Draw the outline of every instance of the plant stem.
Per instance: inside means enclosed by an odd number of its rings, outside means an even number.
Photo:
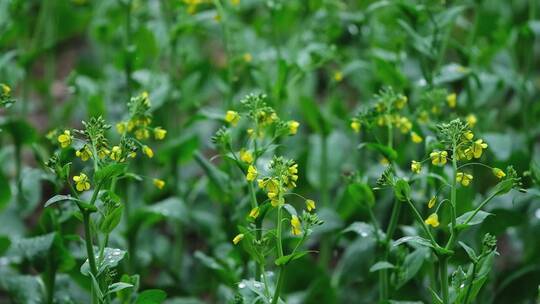
[[[277,304],[278,302],[281,291],[283,284],[285,270],[285,266],[281,266],[280,269],[278,277],[278,279],[276,287],[273,298],[272,299],[272,304]]]
[[[387,230],[385,240],[383,245],[384,251],[384,260],[388,261],[390,253],[390,243],[393,237],[398,222],[402,204],[398,201],[394,201],[390,221]],[[380,279],[382,279],[381,286],[382,284],[381,290],[381,294],[382,298],[381,299],[383,303],[387,301],[389,296],[389,276],[388,269],[381,270],[381,275]]]
[[[448,256],[444,255],[446,256],[440,256],[439,259],[440,274],[441,284],[441,289],[443,304],[448,304],[449,302],[448,280]]]
[[[464,304],[468,304],[471,290],[476,274],[477,263],[475,262],[474,261],[472,266],[473,266],[471,275],[470,275],[468,284],[467,285],[467,289],[465,297],[463,301]]]
[[[92,238],[90,228],[90,212],[86,210],[82,210],[83,216],[83,223],[84,227],[85,239],[87,253],[90,269],[91,274],[97,279],[97,275],[98,271],[97,270],[95,256],[92,242]],[[93,290],[92,294],[92,298],[94,303],[95,296],[95,293]]]

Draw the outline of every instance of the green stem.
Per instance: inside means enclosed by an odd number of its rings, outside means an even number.
[[[278,277],[278,279],[276,287],[273,298],[271,303],[273,304],[277,304],[278,302],[282,287],[283,287],[284,276],[285,270],[285,266],[281,266],[280,269]]]
[[[476,274],[477,263],[475,262],[473,262],[473,266],[471,276],[470,274],[469,280],[467,285],[467,289],[463,302],[464,304],[468,304],[471,291],[472,285],[474,281]]]
[[[449,302],[448,278],[448,256],[443,256],[439,258],[440,278],[441,282],[441,289],[443,304],[448,304]]]
[[[96,263],[91,234],[90,227],[90,212],[86,210],[81,210],[83,214],[83,223],[84,227],[85,239],[87,253],[90,269],[91,274],[97,279],[97,272],[98,274]],[[92,292],[93,296],[92,295],[93,300],[96,293]]]
[[[388,261],[390,253],[390,242],[392,239],[396,229],[400,214],[401,210],[401,202],[395,201],[393,205],[391,216],[389,224],[387,228],[386,237],[384,243],[384,260]],[[382,279],[380,289],[382,298],[380,299],[384,304],[388,300],[389,294],[389,274],[388,269],[381,270],[381,275],[380,279]]]

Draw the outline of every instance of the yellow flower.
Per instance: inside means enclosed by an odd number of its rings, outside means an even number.
[[[408,99],[407,96],[401,95],[400,95],[396,101],[395,105],[397,109],[401,109],[404,108],[407,103]]]
[[[439,224],[438,215],[436,213],[432,213],[425,221],[425,224],[430,225],[433,227],[438,227],[440,223]]]
[[[0,85],[1,89],[2,87],[2,91],[3,95],[9,95],[11,91],[11,90],[10,86],[7,85],[3,83],[1,84]]]
[[[301,233],[301,223],[299,219],[296,215],[292,215],[291,222],[291,227],[293,236],[294,235],[300,235]]]
[[[121,161],[122,149],[118,146],[113,146],[110,154],[110,158],[113,160],[117,161]]]
[[[106,156],[110,154],[110,151],[109,150],[105,148],[101,148],[98,152],[98,157],[101,159],[105,158]]]
[[[228,112],[227,110],[225,117],[225,121],[229,123],[233,126],[236,126],[238,123],[240,119],[240,115],[235,111],[229,110]]]
[[[249,137],[253,137],[254,133],[254,130],[251,128],[250,128],[246,130],[246,134],[247,133]]]
[[[336,71],[333,76],[334,80],[337,82],[341,82],[343,79],[343,75],[341,71]]]
[[[258,174],[256,167],[255,167],[252,165],[251,164],[248,168],[248,170],[246,176],[246,180],[250,182],[255,180]]]
[[[467,140],[472,140],[474,137],[474,133],[471,131],[470,130],[466,131],[463,135],[463,137]]]
[[[415,132],[411,132],[411,140],[415,143],[421,143],[423,140],[423,138]]]
[[[308,198],[305,202],[307,210],[309,211],[307,212],[310,212],[315,209],[316,209],[316,205],[314,200],[309,199]]]
[[[248,164],[249,164],[253,163],[254,159],[252,154],[251,151],[242,149],[240,152],[240,159],[244,162]]]
[[[254,207],[256,208],[252,208],[249,214],[249,218],[250,217],[254,219],[256,219],[259,215],[260,212],[259,207]]]
[[[446,98],[447,103],[450,108],[455,108],[457,103],[457,97],[455,93],[451,93],[453,94],[449,94]]]
[[[429,154],[433,165],[442,165],[442,166],[446,164],[448,155],[447,151],[435,151]]]
[[[153,181],[154,186],[159,189],[160,189],[160,190],[164,188],[165,184],[166,184],[165,181],[164,181],[160,179],[154,178]]]
[[[440,108],[438,106],[434,106],[431,108],[431,112],[434,114],[438,114],[440,112]]]
[[[64,148],[68,147],[71,143],[72,140],[71,135],[69,130],[65,130],[62,134],[59,135],[57,139],[60,144],[62,148]]]
[[[249,53],[244,53],[242,57],[243,57],[244,62],[249,63],[251,62],[253,58],[251,54]]]
[[[433,208],[436,202],[436,198],[435,196],[431,198],[428,203],[428,208],[430,208],[431,210],[432,206]]]
[[[493,168],[492,171],[495,176],[500,179],[506,176],[505,172],[502,170],[498,168]]]
[[[126,132],[128,127],[127,128],[127,123],[125,122],[120,122],[116,124],[116,128],[118,133],[120,134],[124,134]]]
[[[150,158],[153,158],[154,154],[153,150],[149,147],[146,145],[145,144],[142,148],[142,152]]]
[[[154,134],[154,138],[157,140],[162,140],[166,137],[167,131],[164,129],[160,127],[157,127],[153,129]]]
[[[240,1],[241,0],[231,0],[231,4],[235,5],[235,6],[239,5]]]
[[[420,174],[421,168],[422,170],[421,163],[414,160],[413,160],[411,164],[411,171],[418,174],[419,172]]]
[[[244,238],[244,234],[240,234],[236,235],[233,239],[234,246],[235,245],[236,245]]]
[[[456,175],[456,181],[460,183],[464,186],[468,186],[473,179],[473,176],[469,174],[461,172],[458,172]]]
[[[133,151],[131,151],[130,153],[129,151],[128,157],[133,158],[135,158],[137,155],[137,153]]]
[[[389,160],[385,157],[383,157],[379,159],[379,162],[380,164],[385,166],[390,164]]]
[[[88,178],[84,173],[80,173],[80,175],[76,176],[73,177],[73,181],[76,183],[76,187],[77,191],[82,192],[90,189],[90,184]]]
[[[469,148],[475,158],[480,158],[483,152],[483,150],[487,148],[489,146],[485,143],[484,143],[482,139],[479,139],[472,143],[472,144],[470,148]]]
[[[397,124],[400,129],[400,130],[402,133],[406,133],[410,131],[412,128],[412,124],[409,119],[405,117],[401,117],[398,122]]]
[[[76,151],[76,156],[80,158],[81,158],[82,161],[86,161],[92,157],[92,153],[90,149],[89,149],[87,145],[84,146],[84,147],[79,150]]]
[[[351,129],[356,133],[359,133],[361,129],[361,124],[358,120],[358,119],[355,118],[354,120],[353,118],[350,124]]]
[[[470,114],[466,117],[466,121],[469,127],[474,127],[477,122],[477,117],[473,114],[472,113]]]
[[[140,128],[136,131],[135,132],[135,137],[139,140],[148,139],[150,135],[148,130],[145,128]]]
[[[300,123],[296,121],[292,120],[288,122],[289,134],[290,135],[295,135],[297,132],[300,125]]]

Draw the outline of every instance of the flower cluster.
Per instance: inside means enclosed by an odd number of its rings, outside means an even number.
[[[240,101],[243,107],[244,111],[241,113],[229,109],[224,116],[224,120],[235,128],[238,124],[243,116],[249,119],[251,123],[251,127],[246,130],[247,134],[251,137],[261,138],[268,137],[272,138],[284,135],[295,135],[297,132],[300,125],[297,121],[291,120],[287,121],[281,120],[273,108],[267,105],[266,100],[266,95],[262,94],[249,94]]]
[[[422,163],[430,160],[432,165],[439,167],[444,167],[450,161],[454,169],[454,182],[464,187],[470,186],[474,178],[471,172],[462,169],[474,165],[478,165],[489,168],[495,177],[498,179],[508,178],[506,173],[502,170],[498,168],[494,168],[482,163],[472,162],[468,163],[466,162],[475,159],[480,159],[489,145],[481,139],[474,139],[475,136],[470,127],[469,123],[459,119],[455,119],[448,123],[441,124],[437,126],[438,134],[438,144],[434,145],[438,148],[429,153],[429,158],[422,161],[413,160],[411,163],[411,171],[415,174],[420,174],[422,170]],[[439,225],[437,213],[432,213],[425,221],[426,224],[436,227]],[[429,200],[428,207],[431,208],[436,204],[437,200],[436,196]],[[516,178],[516,174],[512,174],[512,178]]]
[[[152,117],[149,112],[149,105],[148,94],[144,93],[132,99],[129,105],[130,113],[130,117],[127,122],[121,122],[117,125],[117,129],[121,135],[118,143],[114,145],[110,144],[106,134],[111,127],[102,117],[93,117],[88,121],[82,121],[83,127],[81,130],[75,129],[50,132],[48,136],[50,139],[55,138],[61,148],[66,149],[72,147],[75,149],[75,156],[84,162],[92,160],[94,164],[94,170],[109,163],[125,163],[128,159],[137,157],[139,151],[148,158],[154,157],[154,151],[146,144],[140,141],[148,138],[151,129],[156,139],[164,139],[166,131],[160,127],[154,128],[150,128]],[[82,173],[72,179],[76,182],[76,189],[81,192],[90,189],[90,184],[86,175]],[[165,184],[163,180],[155,179],[154,184],[157,188],[162,189]],[[133,132],[134,136],[130,136]]]
[[[132,132],[138,140],[148,139],[152,135],[157,140],[162,140],[166,137],[167,131],[161,127],[151,127],[152,117],[150,111],[151,103],[147,92],[144,92],[139,95],[131,98],[130,102],[128,104],[129,114],[129,118],[116,124],[117,133],[123,134]]]
[[[366,128],[371,128],[376,126],[394,128],[405,134],[410,134],[411,138],[415,143],[419,143],[423,141],[423,138],[417,133],[413,131],[413,124],[411,120],[404,112],[408,102],[407,96],[397,93],[391,88],[387,88],[380,91],[375,97],[376,101],[350,120],[350,128],[356,133],[360,132],[363,124]]]

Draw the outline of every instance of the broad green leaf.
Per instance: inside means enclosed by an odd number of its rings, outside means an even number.
[[[145,210],[150,213],[156,214],[162,216],[167,219],[171,219],[176,220],[183,222],[187,222],[189,217],[188,209],[186,207],[184,202],[180,199],[175,197],[171,197],[152,205],[146,207]]]
[[[394,193],[397,199],[401,201],[407,201],[410,197],[410,192],[411,190],[409,185],[405,180],[401,179],[398,179],[394,186]]]
[[[470,247],[463,242],[459,241],[459,245],[464,249],[471,260],[472,261],[476,261],[477,258],[474,249]]]
[[[386,261],[381,261],[376,263],[370,268],[369,272],[376,272],[380,270],[387,269],[392,269],[396,266]]]
[[[433,248],[433,247],[432,243],[428,240],[419,236],[406,236],[394,241],[393,246],[398,246],[404,243],[411,243]]]
[[[105,216],[101,222],[99,227],[102,233],[108,234],[111,233],[114,229],[120,222],[122,218],[123,206],[121,206],[116,208],[111,212]]]
[[[363,143],[359,145],[358,144],[358,149],[362,149],[364,147],[368,148],[368,149],[376,151],[380,153],[386,158],[389,160],[396,160],[398,156],[398,152],[393,149],[385,145],[380,144],[376,143]]]
[[[133,285],[128,283],[122,282],[118,282],[110,285],[109,285],[108,289],[107,294],[115,293],[128,288],[132,288],[135,286]]]
[[[98,270],[98,276],[102,273],[107,269],[115,268],[121,260],[125,257],[126,251],[119,249],[106,247],[104,250],[103,257],[99,256],[99,252],[95,254],[96,262]],[[82,265],[80,270],[83,275],[90,275],[90,268],[89,264],[88,259]]]
[[[44,207],[48,207],[56,203],[64,201],[70,201],[79,202],[81,201],[75,198],[70,195],[56,195],[51,198],[45,203]]]
[[[470,226],[481,224],[488,216],[493,215],[493,214],[480,210],[479,212],[474,215],[470,221],[466,224],[465,223],[474,212],[475,211],[470,211],[465,213],[457,218],[456,220],[456,224],[458,228],[462,229],[467,227]]]
[[[348,192],[356,202],[358,202],[363,205],[367,205],[370,208],[374,206],[375,202],[375,198],[373,193],[371,189],[367,184],[363,183],[353,183],[348,185],[347,190]]]
[[[100,183],[109,179],[120,175],[123,174],[127,166],[123,163],[111,163],[101,168],[95,173],[94,178],[96,183]]]
[[[299,252],[296,252],[293,254],[286,255],[279,258],[275,260],[276,267],[277,266],[285,265],[292,261],[300,258],[308,254],[311,251],[303,251]]]
[[[399,273],[399,277],[398,288],[406,284],[410,280],[417,275],[418,272],[421,268],[425,261],[429,258],[430,253],[430,249],[425,247],[420,247],[415,250],[407,255],[403,264],[400,268]]]

